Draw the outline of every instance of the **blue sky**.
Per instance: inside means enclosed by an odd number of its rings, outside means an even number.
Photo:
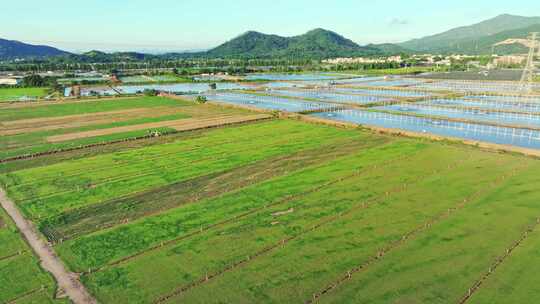
[[[388,0],[382,1],[342,0],[325,1],[315,0],[274,0],[270,1],[236,0],[92,0],[85,1],[61,0],[44,1],[40,0],[5,0],[0,6],[0,38],[47,44],[73,51],[82,51],[91,49],[110,50],[179,50],[211,48],[248,30],[253,30],[287,36],[298,35],[314,28],[320,27],[335,31],[361,44],[388,42],[398,42],[440,32],[454,27],[475,23],[505,13],[528,16],[540,14],[540,0],[522,0],[517,2],[494,0],[453,0],[449,1],[421,0]]]

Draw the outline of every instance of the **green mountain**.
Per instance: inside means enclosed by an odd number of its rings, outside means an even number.
[[[473,25],[457,28],[435,35],[409,41],[399,44],[402,47],[418,52],[443,53],[475,53],[486,54],[491,53],[491,45],[487,49],[485,44],[494,39],[501,39],[497,34],[507,33],[504,35],[519,34],[524,33],[531,27],[540,23],[540,17],[525,17],[505,14]]]
[[[384,43],[380,44],[368,44],[366,47],[377,49],[382,53],[385,55],[394,55],[407,54],[411,54],[414,52],[409,49],[407,49],[397,44],[387,43]]]
[[[68,55],[70,53],[49,46],[37,45],[33,45],[11,40],[0,39],[0,60],[4,60],[20,58],[44,58],[56,56]]]
[[[331,31],[320,29],[316,29],[299,36],[289,37],[283,37],[275,35],[269,35],[257,32],[251,31],[241,35],[205,53],[209,57],[220,57],[224,58],[231,57],[262,58],[282,57],[321,58],[372,55],[381,53],[380,49],[369,47],[362,47],[350,40]]]
[[[521,53],[528,53],[528,48],[522,44],[516,43],[505,45],[493,46],[496,44],[511,39],[524,39],[528,37],[531,32],[540,32],[540,24],[536,24],[524,28],[509,30],[494,34],[474,39],[467,39],[457,40],[452,46],[445,49],[446,52],[473,54],[484,55],[493,53],[501,55]]]

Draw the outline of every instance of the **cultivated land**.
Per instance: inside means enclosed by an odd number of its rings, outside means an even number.
[[[205,119],[208,125],[218,124],[222,119],[242,116],[248,112],[241,110],[225,109],[209,106],[196,106],[191,102],[174,99],[155,97],[140,97],[136,98],[107,99],[88,101],[49,104],[45,103],[28,104],[27,106],[16,105],[0,107],[0,160],[24,155],[61,150],[137,137],[147,136],[151,130],[163,133],[178,131],[184,123],[193,125],[193,120],[199,121]]]
[[[0,303],[61,303],[64,301],[57,301],[53,300],[56,288],[56,284],[50,275],[40,268],[39,261],[25,242],[14,224],[1,207],[0,210],[0,245],[0,281]]]
[[[16,101],[22,98],[26,97],[30,98],[34,98],[45,97],[47,90],[47,88],[0,88],[0,103],[5,102],[12,101]]]
[[[463,301],[472,303],[519,302],[540,297],[540,291],[535,284],[535,265],[540,264],[538,222],[540,212],[538,192],[540,161],[521,155],[498,153],[458,144],[382,135],[354,128],[345,129],[290,119],[269,119],[213,128],[197,128],[206,121],[239,122],[258,115],[247,111],[161,98],[139,98],[0,109],[3,127],[21,131],[20,148],[11,150],[2,157],[18,156],[29,151],[51,151],[58,144],[47,141],[53,136],[71,136],[99,131],[104,119],[113,124],[142,118],[138,115],[167,111],[184,117],[173,120],[181,132],[72,150],[0,164],[0,183],[25,217],[33,222],[70,270],[81,274],[81,281],[100,303],[293,303],[301,302],[452,303]],[[3,233],[14,230],[10,220],[3,215],[0,221],[0,236],[9,246],[0,248],[0,256],[9,256],[27,247],[18,234]],[[30,302],[52,301],[52,277],[43,274],[47,292],[32,292]],[[28,279],[11,275],[20,271],[8,270],[11,285],[33,291],[29,283],[40,278],[37,274]],[[35,267],[30,273],[43,273],[32,254],[14,267]],[[0,300],[13,299],[16,288],[0,289]],[[145,124],[140,123],[109,126],[104,130]],[[86,121],[99,121],[96,125],[72,126]],[[33,145],[30,135],[42,141]],[[116,138],[127,138],[123,131]]]

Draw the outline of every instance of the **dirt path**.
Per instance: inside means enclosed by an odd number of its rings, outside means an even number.
[[[58,283],[58,288],[62,290],[75,304],[93,304],[97,303],[80,282],[77,275],[68,271],[49,245],[39,237],[39,235],[33,224],[25,219],[12,201],[7,196],[4,190],[0,187],[0,204],[13,220],[18,228],[34,251],[39,257],[41,261],[41,266],[52,274]]]

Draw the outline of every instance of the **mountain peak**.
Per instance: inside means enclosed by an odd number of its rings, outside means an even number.
[[[290,37],[284,37],[276,35],[269,35],[253,31],[249,31],[207,52],[207,55],[217,57],[228,57],[232,56],[249,57],[288,57],[286,56],[300,57],[305,56],[322,58],[371,54],[378,51],[371,48],[362,47],[350,40],[345,38],[334,32],[320,28],[316,28],[302,35]]]

